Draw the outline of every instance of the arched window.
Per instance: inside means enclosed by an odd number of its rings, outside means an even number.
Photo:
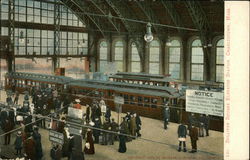
[[[218,41],[216,45],[216,82],[224,82],[224,39],[222,39]]]
[[[201,41],[198,39],[197,39],[193,41],[191,47],[191,80],[203,81],[204,71],[204,57]]]
[[[99,71],[101,72],[105,72],[105,70],[108,60],[108,55],[107,57],[108,52],[107,43],[106,41],[102,41],[99,46]]]
[[[172,78],[176,79],[180,79],[180,63],[181,49],[181,45],[179,41],[177,40],[172,40],[171,42],[171,46],[169,46],[169,74],[170,74]]]
[[[159,74],[159,68],[160,70],[159,66],[160,50],[160,45],[158,41],[157,40],[153,40],[150,44],[149,55],[149,73],[152,74]]]
[[[131,46],[131,72],[140,72],[140,67],[141,69],[140,64],[140,59],[138,51],[135,43],[132,43]]]
[[[123,41],[117,41],[115,44],[115,52],[114,61],[116,65],[116,70],[120,72],[123,72],[124,70],[123,66],[124,52],[124,46],[122,42]]]

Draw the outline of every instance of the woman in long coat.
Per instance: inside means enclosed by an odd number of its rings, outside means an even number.
[[[25,146],[24,144],[25,149],[25,153],[26,153],[28,159],[35,160],[36,160],[36,153],[35,142],[30,134],[29,136],[28,134],[29,139],[28,137],[26,141],[25,142]]]
[[[126,136],[119,134],[119,147],[118,152],[123,153],[125,153],[127,149],[126,146]],[[124,134],[124,130],[123,132],[120,133]]]
[[[94,154],[95,153],[94,142],[92,136],[92,131],[89,129],[88,129],[87,133],[86,146],[85,144],[84,152],[87,154]]]

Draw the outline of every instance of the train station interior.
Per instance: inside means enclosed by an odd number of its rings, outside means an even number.
[[[0,133],[0,157],[4,159],[61,160],[142,160],[223,159],[224,153],[224,107],[224,0],[190,1],[133,0],[0,0]]]

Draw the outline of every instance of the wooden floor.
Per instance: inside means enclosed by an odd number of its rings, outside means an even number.
[[[103,146],[105,145],[95,145],[95,155],[85,155],[85,160],[151,160],[195,160],[193,159],[206,160],[210,159],[212,160],[223,159],[223,133],[215,131],[210,131],[210,137],[203,137],[199,138],[198,145],[198,153],[179,152],[177,151],[178,147],[177,130],[178,124],[170,123],[169,128],[166,130],[163,129],[163,121],[142,117],[141,116],[142,124],[142,137],[127,143],[127,153],[119,153],[118,150],[119,143],[117,142],[113,145]],[[51,143],[48,139],[48,130],[40,129],[39,131],[42,136],[42,144],[44,156],[43,159],[47,160],[51,159],[49,153],[51,147]],[[14,156],[14,147],[13,145],[16,133],[12,133],[11,145],[5,146],[3,144],[4,137],[0,137],[1,154],[4,155],[4,154]],[[5,101],[6,97],[5,92],[1,91],[0,101]],[[190,138],[188,136],[187,141],[187,149],[190,150],[191,148]],[[117,118],[117,114],[112,111],[112,117]],[[20,104],[22,101],[23,97],[21,94],[19,102]]]

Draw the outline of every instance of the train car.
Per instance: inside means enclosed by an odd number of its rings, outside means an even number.
[[[5,78],[5,89],[8,90],[15,88],[15,90],[20,91],[18,92],[22,93],[25,91],[30,91],[28,90],[32,87],[39,87],[52,88],[56,88],[60,91],[62,91],[67,83],[68,82],[73,80],[72,78],[68,77],[61,76],[57,76],[41,74],[28,73],[18,72],[12,72],[10,73],[6,73]]]
[[[13,85],[17,88],[15,89],[21,92],[27,90],[33,86],[40,87],[57,88],[61,96],[64,97],[69,95],[73,98],[77,98],[81,99],[81,105],[91,104],[94,98],[99,101],[102,97],[110,109],[116,111],[116,105],[114,102],[114,96],[120,96],[124,98],[124,103],[122,106],[122,112],[135,112],[142,116],[163,120],[163,105],[167,102],[169,102],[170,108],[170,121],[178,123],[182,120],[187,124],[189,113],[185,111],[185,95],[181,95],[175,88],[164,86],[131,83],[111,81],[106,81],[83,79],[75,79],[67,77],[61,76],[46,75],[29,73],[22,73],[15,72],[11,73],[7,73],[5,79],[6,77],[6,89],[12,89]],[[214,130],[223,131],[223,118],[219,117],[211,116],[210,128]],[[198,119],[199,114],[196,114]]]
[[[82,79],[84,80],[77,80],[67,77],[47,75],[28,73],[24,73],[14,72],[12,73],[6,73],[6,89],[10,89],[14,86],[20,92],[27,90],[33,86],[40,87],[57,88],[61,94],[71,94],[73,98],[81,98],[83,105],[87,104],[91,104],[93,99],[101,100],[99,99],[103,97],[106,101],[106,104],[113,110],[115,110],[114,97],[116,95],[124,97],[125,103],[123,106],[123,112],[128,112],[134,111],[141,115],[152,118],[162,119],[162,105],[168,100],[173,106],[179,96],[176,89],[170,87],[160,86],[154,86],[134,84],[125,83],[119,82],[105,81]]]
[[[162,119],[162,106],[166,101],[175,102],[179,95],[176,93],[170,91],[174,91],[171,88],[169,92],[166,88],[164,89],[152,89],[152,86],[139,86],[135,84],[125,84],[114,82],[104,82],[83,80],[79,80],[68,84],[70,89],[71,94],[77,96],[74,98],[78,97],[82,98],[84,105],[92,102],[93,97],[99,101],[103,97],[106,103],[112,110],[116,110],[116,105],[114,102],[114,96],[120,96],[124,98],[124,103],[122,106],[122,112],[130,112],[132,111],[144,116],[157,119]]]

